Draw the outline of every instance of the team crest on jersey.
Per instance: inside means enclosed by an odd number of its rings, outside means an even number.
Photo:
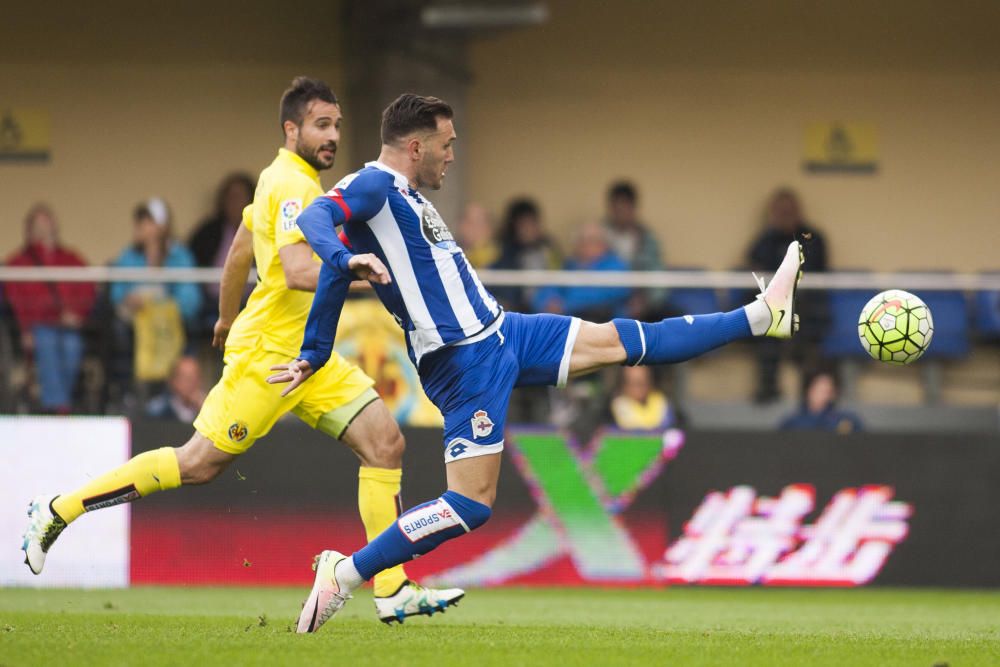
[[[245,439],[248,434],[248,427],[246,423],[241,421],[237,421],[230,425],[228,431],[228,435],[231,440],[235,442],[239,442]]]
[[[302,198],[294,198],[283,201],[280,206],[279,213],[279,224],[282,231],[289,231],[293,230],[297,219],[302,210]]]
[[[474,414],[471,420],[473,438],[485,437],[491,434],[493,429],[494,425],[487,412],[483,410],[477,410]]]
[[[421,217],[421,230],[426,240],[430,243],[444,250],[453,252],[457,250],[457,245],[452,234],[443,220],[434,207],[428,203],[424,205]]]

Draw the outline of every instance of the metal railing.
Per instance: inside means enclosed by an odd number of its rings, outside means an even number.
[[[487,285],[508,286],[572,285],[596,287],[754,289],[754,283],[748,271],[716,271],[686,270],[605,272],[577,271],[505,270],[485,269],[478,272],[481,279]],[[807,273],[800,285],[800,289],[874,289],[1000,291],[1000,273],[896,272],[852,272]],[[88,267],[0,267],[0,282],[67,282],[218,283],[221,276],[221,268],[136,268],[92,266]],[[256,281],[256,273],[251,271],[249,282]]]

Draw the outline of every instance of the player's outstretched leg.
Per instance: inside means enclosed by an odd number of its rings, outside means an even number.
[[[802,252],[798,241],[789,245],[785,258],[767,287],[758,277],[761,293],[753,303],[730,312],[704,315],[687,315],[652,323],[620,318],[603,325],[584,323],[575,341],[570,364],[570,374],[574,376],[586,374],[604,366],[616,364],[637,365],[653,365],[683,362],[738,339],[764,335],[779,338],[790,338],[798,330],[798,314],[795,307],[796,287],[802,275]]]
[[[129,502],[159,491],[173,489],[185,484],[201,484],[215,478],[236,457],[215,448],[209,440],[196,433],[183,448],[165,447],[137,455],[123,465],[96,478],[73,492],[52,496],[37,496],[28,507],[29,524],[23,536],[22,549],[25,553],[25,562],[34,574],[41,574],[48,551],[65,528],[84,513]]]
[[[342,413],[351,417],[346,425],[340,428],[332,422],[329,429],[324,426],[324,420],[334,422],[323,417],[317,427],[343,441],[357,453],[363,465],[359,468],[358,505],[368,541],[373,540],[398,519],[401,512],[400,501],[402,472],[401,467],[405,442],[397,424],[385,405],[372,390],[362,394],[358,401],[364,405],[360,412],[350,406]],[[465,595],[462,589],[438,589],[426,588],[409,579],[401,564],[379,572],[374,579],[374,604],[378,619],[386,623],[402,622],[405,617],[421,614],[430,615],[456,603]],[[320,554],[315,561],[316,583],[307,603],[325,587],[325,581],[329,580],[320,564],[324,554]]]
[[[500,465],[500,454],[491,454],[448,463],[449,489],[437,499],[411,508],[366,546],[349,557],[334,551],[321,553],[316,564],[317,574],[315,585],[299,618],[298,632],[314,632],[341,609],[352,592],[379,572],[427,553],[446,541],[462,535],[483,525],[490,517]]]

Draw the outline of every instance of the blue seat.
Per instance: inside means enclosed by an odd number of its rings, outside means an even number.
[[[990,291],[982,290],[975,293],[975,319],[977,332],[986,339],[995,340],[1000,339],[1000,291]],[[996,276],[1000,274],[996,273],[989,273],[988,275]]]
[[[964,293],[956,290],[926,290],[918,294],[931,309],[934,325],[934,333],[931,344],[925,354],[925,358],[961,359],[970,353],[970,318],[969,305]]]
[[[672,310],[681,314],[706,314],[718,312],[722,309],[718,294],[714,288],[670,288],[667,302]],[[693,271],[704,270],[703,267],[670,267],[674,270]]]
[[[858,324],[863,306],[878,292],[874,290],[850,290],[830,290],[829,295],[830,321],[828,331],[822,342],[822,348],[825,355],[839,359],[869,357],[859,340],[858,333]]]

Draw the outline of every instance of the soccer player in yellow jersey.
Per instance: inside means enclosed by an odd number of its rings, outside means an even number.
[[[300,211],[323,192],[318,173],[333,166],[338,143],[341,114],[335,94],[321,81],[298,76],[282,97],[280,118],[285,141],[273,163],[261,172],[252,204],[247,207],[224,266],[220,294],[220,317],[214,328],[213,345],[225,348],[223,376],[208,396],[194,424],[195,433],[186,444],[143,453],[70,493],[35,498],[29,509],[30,525],[24,536],[25,561],[36,575],[41,572],[47,552],[63,529],[85,512],[136,500],[157,491],[210,482],[271,429],[278,418],[290,411],[311,426],[346,443],[360,459],[358,507],[369,539],[377,535],[398,518],[404,439],[395,421],[373,388],[374,381],[335,353],[305,390],[283,398],[280,389],[265,382],[270,367],[297,355],[321,266],[295,222]],[[401,565],[375,579],[376,612],[383,622],[402,621],[406,616],[433,613],[457,602],[465,594],[459,589],[433,590],[409,582]],[[357,278],[389,283],[389,273],[375,255],[355,255],[348,266]],[[242,313],[238,308],[252,260],[256,260],[259,279]]]

